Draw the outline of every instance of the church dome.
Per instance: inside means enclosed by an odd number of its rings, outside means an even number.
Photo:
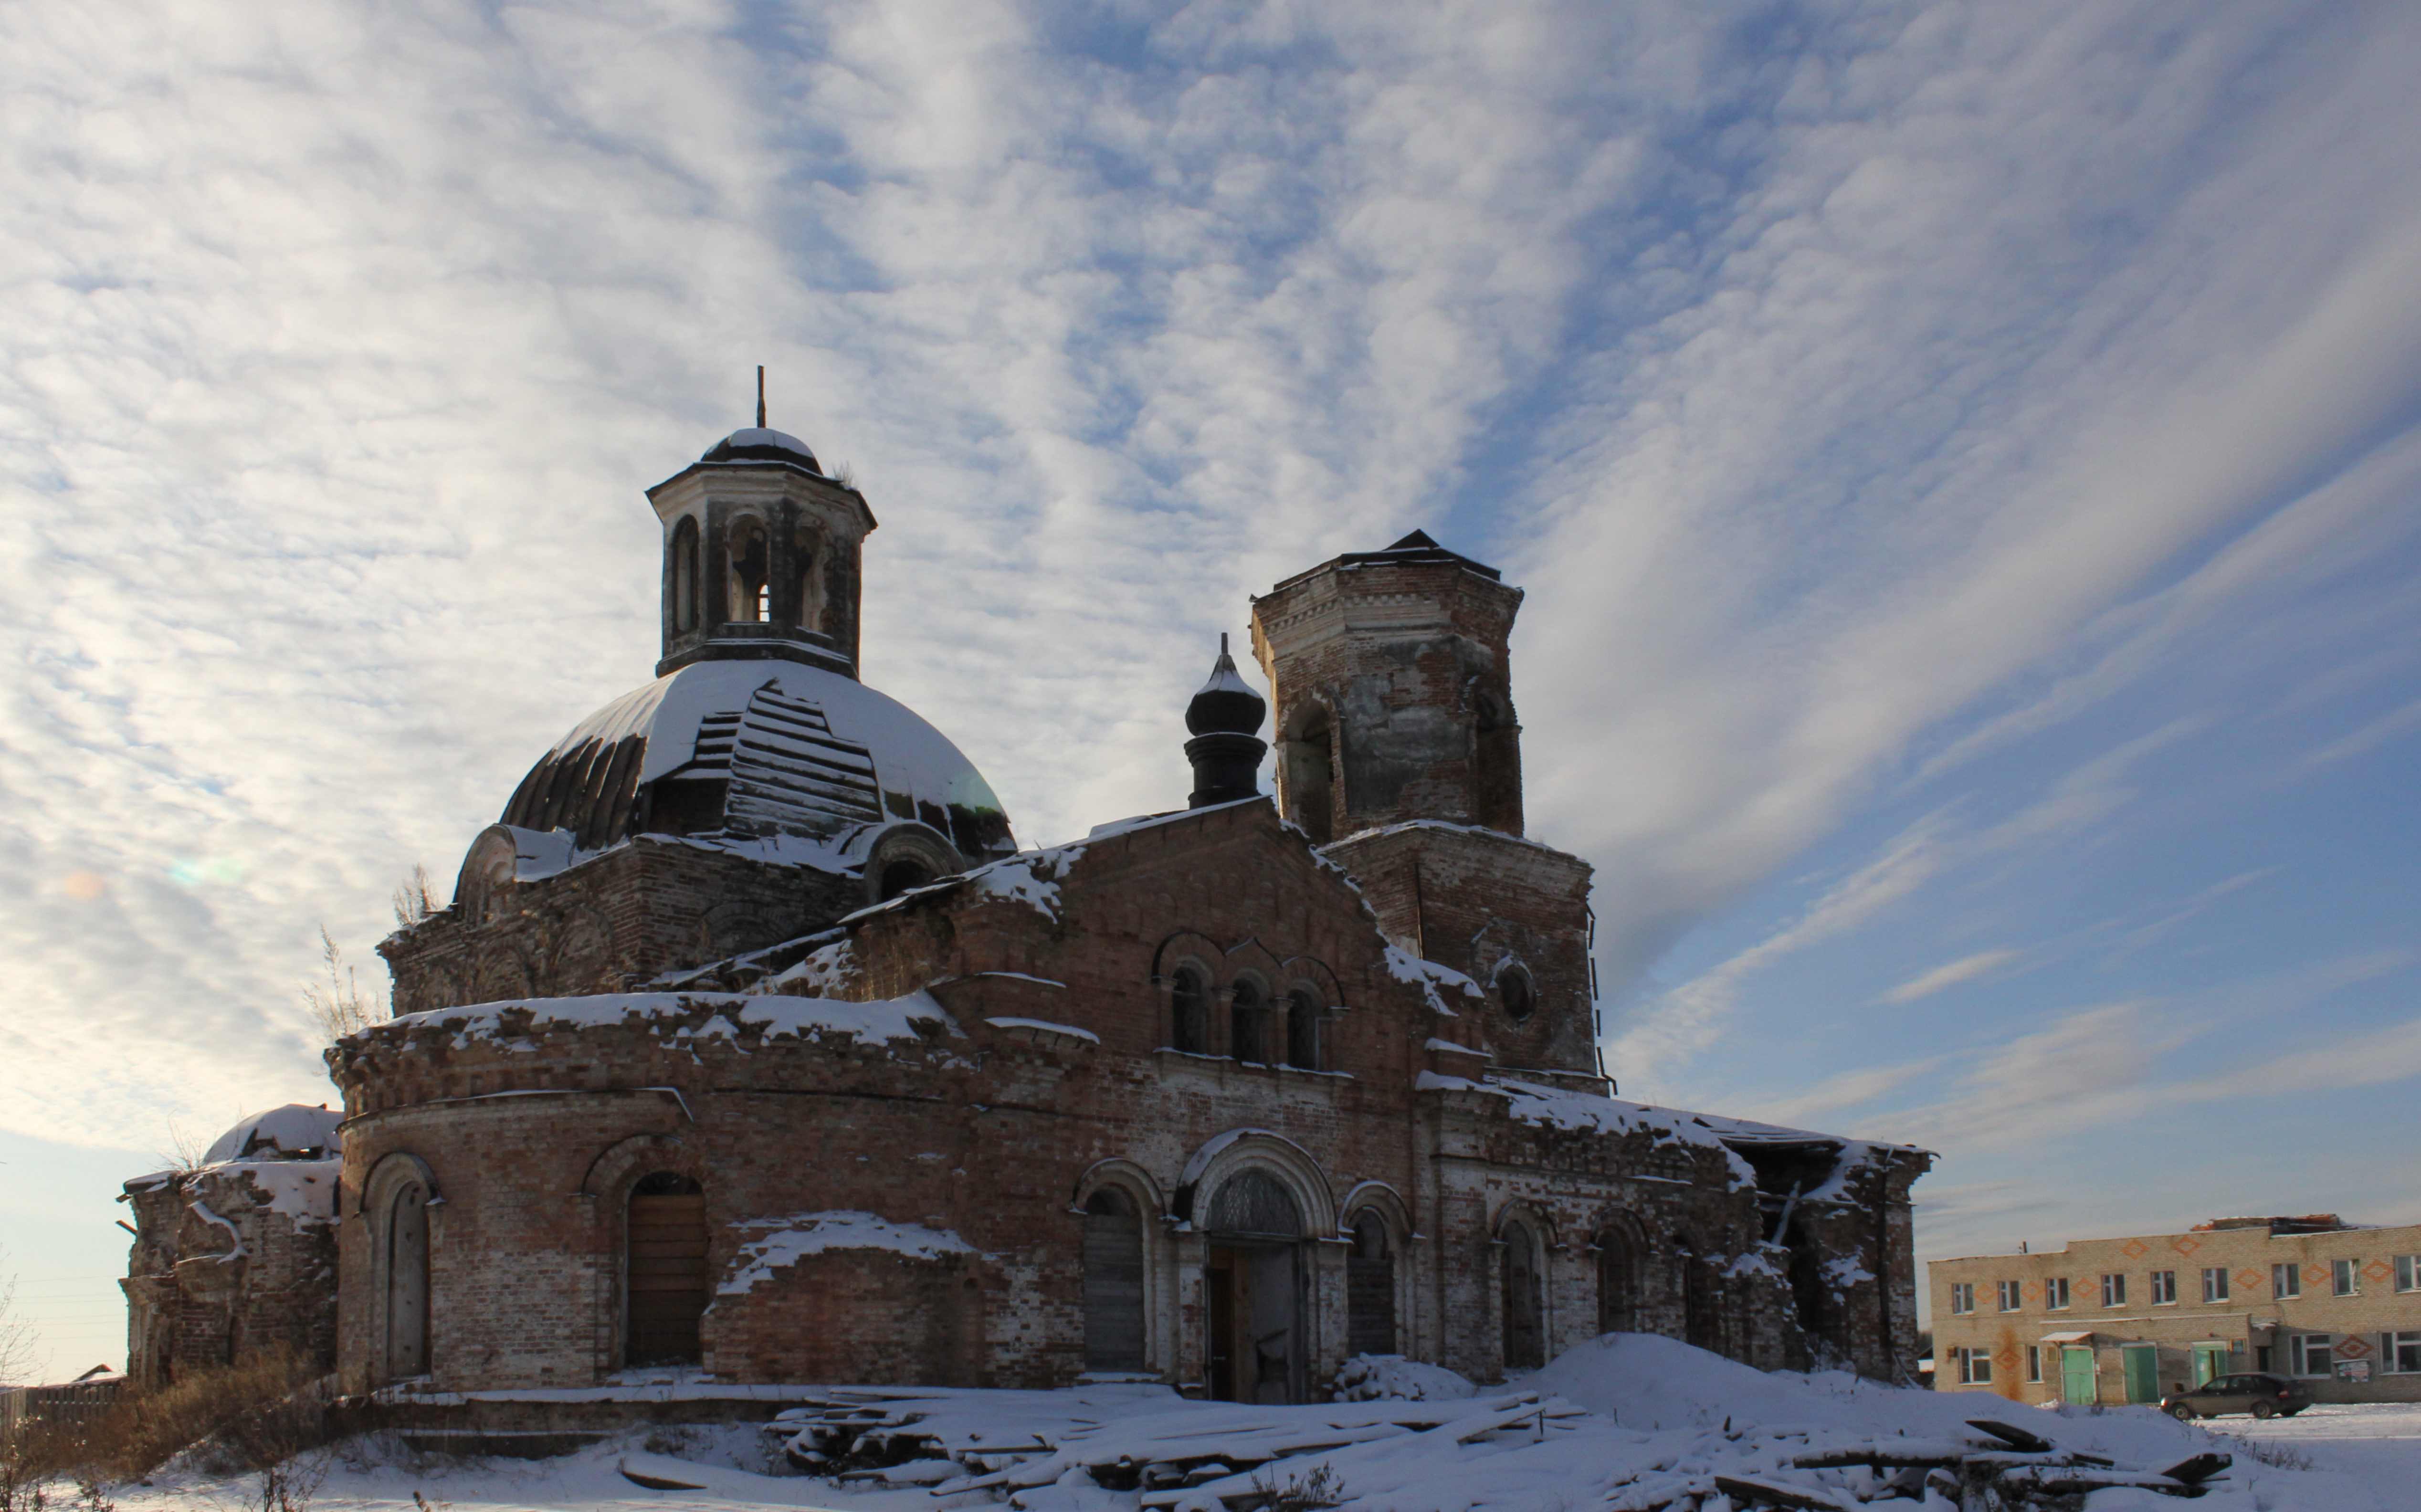
[[[948,739],[899,702],[838,673],[792,662],[722,660],[693,662],[617,699],[578,725],[534,766],[503,813],[502,823],[533,832],[569,831],[578,851],[600,850],[633,834],[717,835],[738,840],[796,836],[839,853],[869,831],[902,821],[929,825],[971,863],[1014,851],[1007,818],[986,780]]]
[[[242,1160],[320,1159],[336,1151],[344,1115],[322,1106],[290,1104],[244,1117],[212,1143],[202,1159],[205,1165]]]
[[[699,460],[704,462],[774,461],[800,464],[820,475],[820,465],[807,444],[799,438],[778,430],[759,427],[739,429],[706,451]]]

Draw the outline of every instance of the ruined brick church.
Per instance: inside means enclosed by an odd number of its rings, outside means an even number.
[[[633,1367],[689,1367],[724,1381],[1047,1386],[1106,1377],[1162,1380],[1211,1398],[1310,1399],[1353,1354],[1401,1354],[1494,1380],[1609,1329],[1666,1333],[1763,1367],[1840,1365],[1889,1380],[1913,1373],[1910,1188],[1929,1161],[1921,1151],[1617,1100],[1597,1047],[1586,863],[1526,836],[1507,644],[1522,591],[1421,535],[1312,567],[1252,601],[1251,642],[1267,702],[1224,650],[1189,709],[1187,806],[1101,825],[1074,844],[1023,850],[984,776],[931,724],[857,679],[866,497],[760,418],[648,492],[662,529],[662,656],[652,680],[584,720],[544,755],[467,852],[450,906],[385,941],[397,1015],[330,1051],[342,1129],[237,1142],[256,1167],[286,1154],[329,1163],[329,1202],[246,1200],[255,1178],[217,1166],[209,1224],[156,1177],[129,1185],[150,1236],[136,1244],[137,1375],[274,1335],[326,1352],[349,1392],[415,1382],[439,1391],[592,1386]],[[1267,726],[1276,744],[1274,802],[1258,791]],[[227,1237],[263,1277],[249,1302]]]

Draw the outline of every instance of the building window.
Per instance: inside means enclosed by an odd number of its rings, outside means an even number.
[[[1525,1022],[1535,1011],[1537,1000],[1535,989],[1526,969],[1516,963],[1505,967],[1497,973],[1495,980],[1503,1008],[1508,1018],[1517,1022]]]
[[[1997,1298],[1999,1310],[2003,1312],[2020,1311],[2022,1304],[2020,1282],[2005,1280],[1997,1283]]]
[[[1304,830],[1314,845],[1326,845],[1333,837],[1334,807],[1332,779],[1333,738],[1325,710],[1315,707],[1295,737],[1281,744],[1280,782],[1288,818]]]
[[[2038,1383],[2041,1381],[2041,1350],[2039,1346],[2026,1346],[2024,1352],[2026,1374],[2027,1382]]]
[[[2050,1310],[2067,1310],[2071,1304],[2070,1284],[2068,1278],[2050,1278],[2045,1281],[2046,1307]]]
[[[1248,978],[1236,982],[1231,994],[1230,1054],[1241,1062],[1259,1064],[1267,1061],[1267,1007],[1259,986]]]
[[[2406,1255],[2394,1257],[2395,1280],[2396,1289],[2400,1292],[2421,1290],[2421,1255]]]
[[[1638,1326],[1635,1306],[1637,1285],[1637,1259],[1628,1233],[1617,1227],[1601,1232],[1598,1239],[1599,1323],[1600,1333],[1632,1332]]]
[[[684,516],[676,526],[672,543],[670,571],[671,606],[674,632],[682,633],[696,630],[698,622],[698,527],[695,518]]]
[[[2333,1375],[2334,1362],[2331,1345],[2332,1335],[2325,1333],[2291,1335],[2290,1344],[2290,1363],[2295,1374],[2304,1376],[2326,1377]]]
[[[1203,974],[1194,966],[1179,967],[1173,977],[1171,998],[1171,1044],[1177,1051],[1197,1054],[1208,1054],[1208,986]]]
[[[2381,1339],[2382,1366],[2387,1373],[2401,1374],[2421,1373],[2421,1332],[2399,1332],[2382,1334]]]
[[[2359,1262],[2357,1258],[2342,1258],[2332,1261],[2333,1296],[2349,1297],[2358,1295]]]
[[[2102,1274],[2100,1279],[2101,1305],[2106,1308],[2125,1306],[2127,1300],[2127,1286],[2125,1274],[2116,1273]]]
[[[2150,1302],[2155,1305],[2174,1304],[2177,1301],[2177,1278],[2175,1270],[2159,1270],[2151,1273],[2151,1288]]]
[[[727,547],[730,568],[730,616],[743,622],[765,622],[770,620],[769,541],[763,524],[752,518],[743,518],[732,529]]]
[[[1311,988],[1298,987],[1289,994],[1287,1025],[1287,1063],[1298,1068],[1317,1070],[1320,1067],[1320,1018],[1319,996]]]
[[[2284,1299],[2299,1298],[2301,1294],[2300,1262],[2273,1264],[2272,1270],[2272,1283],[2273,1298]]]
[[[1988,1352],[1984,1349],[1961,1348],[1954,1350],[1959,1384],[1990,1385],[1992,1380],[1992,1363]]]
[[[2206,1267],[2201,1270],[2202,1301],[2207,1303],[2223,1303],[2230,1301],[2230,1280],[2228,1270],[2224,1267]]]
[[[1951,1286],[1950,1311],[1954,1314],[1971,1314],[1976,1311],[1975,1289],[1973,1283],[1954,1283]]]

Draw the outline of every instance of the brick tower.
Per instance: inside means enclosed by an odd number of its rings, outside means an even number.
[[[787,659],[857,677],[863,541],[877,524],[862,494],[844,482],[826,477],[806,444],[790,435],[763,428],[737,430],[689,467],[647,491],[664,530],[662,676],[702,660]]]
[[[1523,838],[1519,736],[1510,692],[1508,636],[1523,595],[1498,573],[1414,532],[1382,552],[1349,553],[1284,581],[1253,603],[1254,649],[1275,696],[1280,810],[1356,879],[1391,940],[1408,951],[1468,974],[1489,990],[1492,1059],[1501,1067],[1595,1081],[1600,1071],[1588,958],[1590,867],[1577,858]]]

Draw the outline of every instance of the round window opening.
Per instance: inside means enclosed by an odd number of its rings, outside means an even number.
[[[1537,1005],[1535,989],[1526,971],[1519,966],[1511,966],[1499,973],[1497,982],[1501,1002],[1507,1015],[1517,1022],[1525,1021],[1533,1015]]]

